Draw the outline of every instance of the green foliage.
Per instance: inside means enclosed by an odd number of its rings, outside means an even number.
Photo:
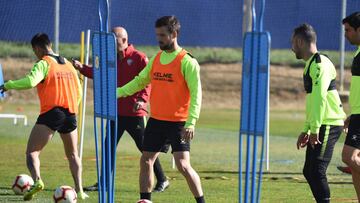
[[[239,48],[227,48],[205,47],[184,47],[196,57],[200,64],[207,63],[238,63],[242,61],[242,50]],[[35,58],[31,47],[29,43],[20,43],[12,42],[0,41],[0,58],[10,57],[23,58]],[[290,49],[277,49],[275,50],[271,50],[271,56],[270,60],[271,64],[294,66],[303,66],[303,61],[296,59],[293,53]],[[68,58],[79,58],[80,49],[80,45],[78,44],[61,43],[59,46],[59,52],[64,56]],[[148,57],[154,56],[159,50],[157,46],[137,46],[137,48],[147,54]],[[339,64],[339,51],[332,51],[324,50],[321,52],[328,55],[337,67]],[[345,57],[345,64],[348,68],[351,64],[353,53],[351,52],[346,52]]]

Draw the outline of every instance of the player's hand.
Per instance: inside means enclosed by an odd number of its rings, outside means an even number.
[[[316,134],[312,133],[310,134],[310,138],[309,140],[310,144],[313,149],[315,148],[315,145],[320,144],[322,143],[319,141],[319,135],[317,132]]]
[[[302,148],[306,146],[309,140],[309,134],[302,132],[298,137],[297,144],[297,148],[299,151],[300,147]]]
[[[181,142],[187,142],[187,143],[191,141],[194,137],[195,133],[194,132],[194,128],[183,128],[182,131],[181,138]]]
[[[0,86],[0,93],[3,94],[6,90],[4,86],[4,84]]]
[[[350,121],[350,115],[349,118],[348,116],[344,122],[344,126],[343,131],[347,134]]]
[[[144,106],[145,102],[143,100],[139,100],[134,104],[133,108],[133,112],[136,112],[140,110],[141,109],[145,110],[146,111],[144,108]]]
[[[83,64],[76,60],[72,58],[71,61],[72,59],[72,63],[75,69],[80,70],[83,68]]]

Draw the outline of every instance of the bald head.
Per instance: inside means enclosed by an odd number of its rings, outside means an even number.
[[[118,26],[119,27],[114,27],[112,30],[115,35],[117,42],[117,51],[119,52],[125,50],[128,46],[128,35],[126,29],[122,27]]]
[[[117,36],[116,37],[126,38],[127,40],[128,36],[126,29],[122,27],[118,26],[119,27],[115,27],[112,29],[113,33]]]

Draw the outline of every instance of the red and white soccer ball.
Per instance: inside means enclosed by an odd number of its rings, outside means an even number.
[[[34,183],[33,179],[29,176],[25,174],[21,174],[16,177],[14,182],[12,186],[12,190],[18,195],[22,195],[30,189],[30,188]]]
[[[68,186],[59,186],[55,191],[53,197],[55,203],[76,203],[77,201],[77,195],[75,191],[72,187]]]
[[[138,203],[152,203],[152,201],[145,199],[141,199],[136,202]]]

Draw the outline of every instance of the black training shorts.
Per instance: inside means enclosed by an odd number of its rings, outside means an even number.
[[[185,122],[175,122],[158,120],[153,118],[150,118],[147,123],[146,129],[145,130],[143,146],[143,151],[156,152],[168,151],[163,148],[170,144],[172,148],[172,152],[186,151],[190,151],[190,142],[181,142],[181,134],[185,124]]]
[[[57,131],[62,134],[71,132],[77,128],[77,123],[75,114],[71,113],[67,109],[60,107],[54,107],[54,108],[42,114],[40,114],[37,120],[36,124],[41,124],[45,125],[54,131]]]
[[[348,131],[345,142],[345,145],[351,146],[355,148],[360,149],[360,114],[354,114],[350,116],[350,122],[348,127]]]

